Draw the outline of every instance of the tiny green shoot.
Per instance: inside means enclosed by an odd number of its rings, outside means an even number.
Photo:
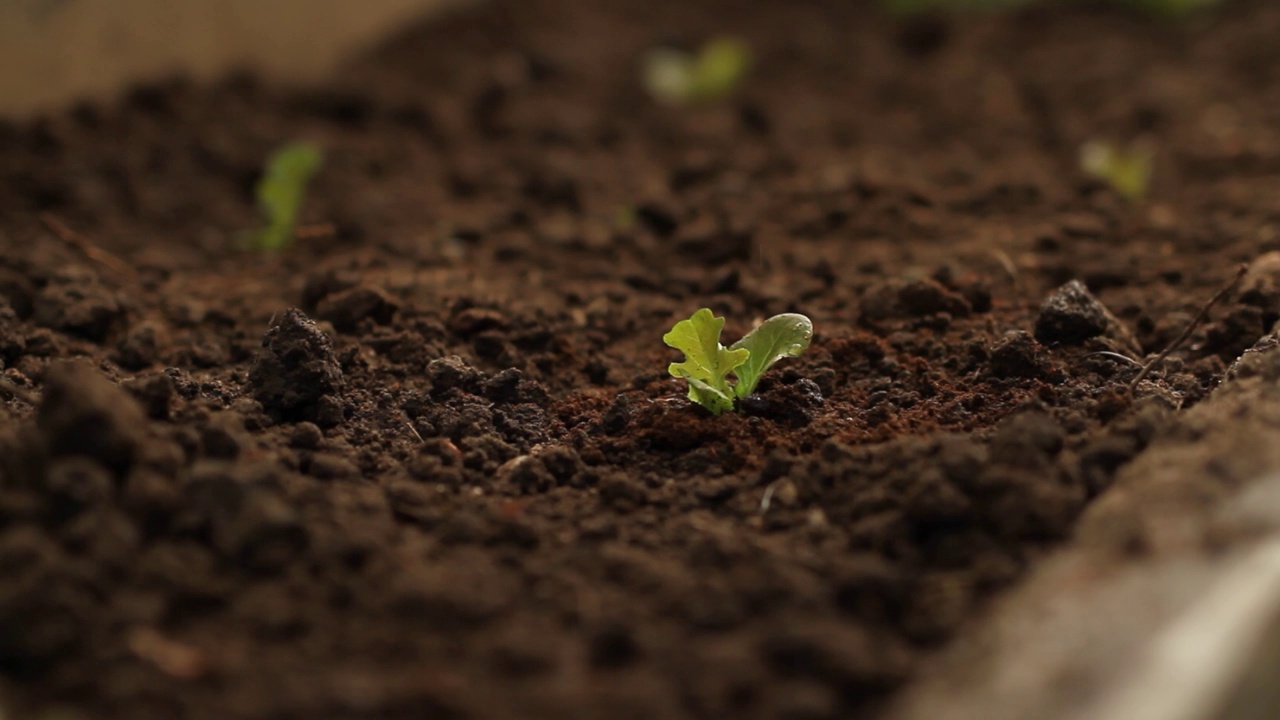
[[[1134,142],[1127,146],[1119,146],[1106,142],[1094,140],[1083,144],[1080,154],[1080,163],[1082,170],[1093,177],[1105,182],[1130,202],[1139,202],[1146,196],[1151,178],[1154,153],[1150,145],[1140,142]]]
[[[670,105],[686,105],[711,103],[732,95],[741,84],[750,70],[752,59],[750,48],[743,40],[730,37],[719,37],[706,42],[696,54],[669,47],[652,48],[644,57],[642,64],[642,81],[648,92],[658,101]]]
[[[613,226],[616,231],[624,233],[630,232],[635,228],[638,218],[636,206],[627,204],[618,206],[615,212]]]
[[[716,317],[709,308],[701,308],[688,319],[678,322],[663,338],[665,344],[684,353],[684,361],[670,364],[667,370],[672,376],[685,379],[689,384],[688,397],[717,415],[734,409],[736,399],[747,397],[754,392],[763,373],[783,358],[800,356],[810,346],[813,330],[811,321],[803,315],[789,313],[772,316],[727,349],[720,343],[720,335],[726,320],[722,317]]]
[[[256,198],[264,219],[264,227],[251,237],[248,244],[254,250],[279,250],[289,246],[294,238],[295,227],[305,198],[308,183],[320,168],[323,156],[318,148],[308,143],[290,143],[272,154],[256,187]]]

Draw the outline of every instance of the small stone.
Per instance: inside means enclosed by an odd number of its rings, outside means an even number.
[[[1035,328],[1035,338],[1043,343],[1080,344],[1091,338],[1103,335],[1107,332],[1110,314],[1102,303],[1095,298],[1080,281],[1072,280],[1057,290],[1042,304]]]
[[[482,373],[469,365],[459,356],[442,357],[428,363],[426,370],[427,377],[432,382],[432,393],[442,393],[455,388],[466,390],[473,390],[483,379]]]
[[[284,312],[278,323],[264,335],[262,346],[250,371],[249,382],[255,398],[261,402],[266,410],[287,419],[315,420],[323,399],[336,395],[341,391],[343,378],[331,341],[314,322],[299,310],[291,308]]]

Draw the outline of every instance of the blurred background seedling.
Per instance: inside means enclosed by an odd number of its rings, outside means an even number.
[[[752,60],[751,48],[741,39],[726,36],[709,40],[696,53],[670,47],[657,47],[648,51],[642,61],[642,81],[647,91],[658,101],[670,105],[686,105],[711,103],[727,97],[736,92],[750,71]]]
[[[255,189],[257,201],[264,220],[264,226],[250,237],[247,244],[251,249],[266,251],[283,250],[293,242],[298,219],[305,201],[307,186],[322,165],[322,155],[320,149],[310,143],[297,142],[285,145],[272,154]]]
[[[1103,181],[1130,202],[1138,202],[1145,198],[1149,189],[1154,159],[1154,148],[1147,142],[1138,140],[1123,146],[1100,140],[1091,140],[1083,145],[1080,152],[1080,165],[1082,170],[1093,178]]]

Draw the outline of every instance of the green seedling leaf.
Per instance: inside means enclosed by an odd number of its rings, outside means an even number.
[[[750,353],[747,349],[727,349],[720,342],[720,335],[726,320],[722,317],[715,317],[709,308],[701,308],[688,319],[678,322],[662,339],[667,345],[684,353],[685,361],[669,364],[668,371],[672,376],[686,379],[690,385],[688,397],[717,415],[733,408],[733,388],[728,379],[729,374],[748,360]]]
[[[1154,153],[1148,145],[1141,143],[1134,143],[1126,147],[1120,147],[1101,141],[1091,141],[1082,146],[1080,160],[1082,170],[1092,176],[1107,183],[1121,195],[1131,202],[1141,201],[1147,194],[1151,178]]]
[[[734,407],[734,398],[730,391],[725,391],[697,378],[684,376],[690,385],[688,397],[709,410],[715,415],[719,415],[726,411],[731,411]]]
[[[308,183],[320,168],[323,159],[319,149],[307,143],[295,143],[284,146],[272,155],[256,188],[257,201],[264,218],[265,226],[252,237],[250,247],[259,250],[281,250],[292,243],[296,224],[303,204]]]
[[[768,319],[728,349],[719,342],[725,318],[715,317],[710,309],[702,308],[688,319],[679,322],[662,338],[667,345],[685,353],[684,362],[669,364],[668,371],[672,376],[685,379],[689,384],[688,398],[708,408],[715,415],[734,409],[736,399],[746,397],[754,392],[762,374],[783,358],[799,356],[808,348],[812,340],[813,328],[810,319],[800,314],[781,314]],[[731,372],[735,379],[732,383],[729,378]]]
[[[682,105],[714,102],[733,94],[745,78],[750,68],[752,59],[749,46],[739,38],[722,37],[709,40],[696,54],[672,48],[662,47],[651,49],[642,62],[642,80],[650,94],[661,102],[674,105]]]
[[[714,39],[706,44],[698,55],[695,66],[695,99],[701,102],[713,101],[733,94],[747,75],[751,64],[751,50],[744,41],[736,38],[723,37]]]
[[[746,350],[749,354],[748,359],[734,370],[738,381],[734,389],[737,397],[742,398],[753,393],[762,374],[781,359],[800,356],[810,345],[813,332],[812,322],[804,315],[789,313],[771,317],[731,346],[731,350]]]

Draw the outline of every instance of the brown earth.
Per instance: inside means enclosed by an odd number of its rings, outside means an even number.
[[[1280,6],[1241,0],[1214,18],[1173,25],[1084,6],[972,19],[891,19],[853,2],[510,2],[412,31],[347,69],[324,90],[283,89],[242,75],[210,87],[175,80],[27,124],[0,124],[0,400],[0,695],[21,709],[63,705],[91,718],[870,718],[931,654],[1070,533],[1081,509],[1280,318],[1279,263],[1268,258],[1150,378],[1131,391],[1137,361],[1166,347],[1237,267],[1280,244]],[[709,417],[666,374],[662,332],[704,304],[727,316],[733,339],[773,312],[806,312],[818,328],[811,351],[773,371],[739,414]],[[738,100],[706,108],[655,106],[637,85],[636,58],[655,42],[693,43],[726,31],[749,39],[758,67]],[[256,218],[251,189],[265,155],[295,137],[321,143],[327,163],[309,199],[305,221],[321,229],[277,257],[235,249]],[[1143,137],[1159,148],[1151,200],[1132,206],[1076,170],[1078,146],[1092,137]]]

